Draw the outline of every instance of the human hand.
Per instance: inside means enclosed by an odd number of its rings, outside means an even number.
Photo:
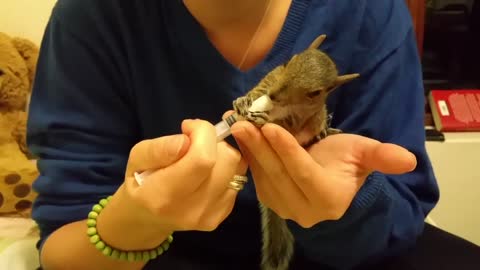
[[[247,168],[246,162],[238,151],[223,141],[217,144],[215,129],[210,123],[200,120],[185,120],[182,124],[183,135],[176,135],[163,137],[156,139],[143,141],[132,148],[126,171],[126,177],[127,191],[134,202],[143,209],[152,220],[161,228],[168,231],[182,231],[189,230],[212,231],[229,215],[233,207],[237,193],[235,190],[228,188],[228,184],[232,179],[234,175],[245,175]],[[146,177],[142,185],[138,185],[133,177],[134,172],[140,172],[152,169],[156,170]]]
[[[248,163],[254,179],[258,198],[264,205],[271,209],[284,219],[290,219],[296,222],[301,226],[307,228],[325,220],[336,220],[342,217],[369,174],[375,171],[390,174],[402,174],[413,170],[416,166],[416,159],[414,155],[403,148],[396,145],[383,143],[366,137],[350,134],[339,134],[328,137],[313,145],[308,150],[301,147],[290,133],[278,125],[268,123],[259,129],[247,121],[239,121],[232,126],[231,130],[241,149]]]

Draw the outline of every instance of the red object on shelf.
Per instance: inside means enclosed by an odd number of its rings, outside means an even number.
[[[480,89],[452,89],[450,90],[431,90],[428,98],[434,121],[437,130],[446,132],[463,131],[480,131]]]

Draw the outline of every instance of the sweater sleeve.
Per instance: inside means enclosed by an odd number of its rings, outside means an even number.
[[[125,167],[130,149],[135,140],[137,130],[134,111],[129,103],[125,70],[114,61],[113,54],[119,53],[118,49],[108,44],[108,33],[101,33],[102,26],[92,21],[85,9],[86,5],[77,6],[73,3],[80,1],[58,1],[46,28],[42,42],[35,81],[32,93],[27,130],[27,139],[29,148],[38,158],[38,167],[40,175],[32,187],[39,193],[33,206],[32,217],[38,224],[41,232],[40,240],[37,246],[40,250],[46,238],[59,227],[75,221],[85,219],[90,209],[99,199],[112,194],[123,181]]]
[[[359,39],[349,70],[361,73],[361,77],[335,94],[329,104],[333,117],[332,125],[348,133],[358,134],[382,141],[396,144],[404,147],[416,155],[418,165],[413,172],[401,175],[387,175],[375,172],[370,175],[345,214],[340,220],[322,222],[308,229],[304,229],[292,221],[288,223],[295,237],[300,252],[310,260],[328,264],[336,269],[349,269],[357,265],[371,263],[393,256],[413,244],[418,236],[422,233],[425,217],[438,201],[439,193],[435,177],[425,148],[424,111],[424,95],[421,68],[414,32],[407,9],[397,1],[380,1],[391,3],[389,9],[367,7],[364,24],[360,30]],[[367,1],[371,7],[378,1]]]

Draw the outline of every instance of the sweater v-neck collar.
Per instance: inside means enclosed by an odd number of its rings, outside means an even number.
[[[218,72],[232,78],[238,78],[262,76],[277,66],[283,63],[289,59],[292,51],[308,10],[311,0],[292,0],[287,16],[280,32],[271,49],[261,61],[253,67],[245,71],[239,69],[226,60],[210,41],[201,26],[191,14],[181,0],[174,1],[163,1],[168,5],[167,9],[168,23],[173,23],[172,27],[168,30],[172,32],[174,38],[179,39],[175,42],[178,46],[182,46],[189,55],[192,64],[199,65],[199,69],[205,72]]]

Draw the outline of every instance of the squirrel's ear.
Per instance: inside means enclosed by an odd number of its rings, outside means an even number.
[[[355,74],[350,74],[339,76],[338,76],[334,85],[332,88],[328,89],[328,93],[329,93],[341,86],[359,77],[361,75],[357,73],[353,73]]]
[[[315,49],[319,47],[324,41],[326,39],[326,35],[324,34],[318,37],[312,42],[308,48],[311,49]]]
[[[357,73],[353,73],[355,74],[350,74],[339,76],[338,76],[335,84],[337,85],[335,86],[339,86],[349,82],[359,77],[361,75]]]

